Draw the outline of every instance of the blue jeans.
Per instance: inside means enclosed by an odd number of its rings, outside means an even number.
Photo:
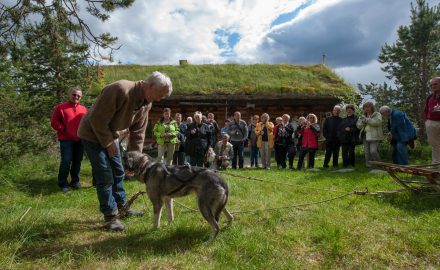
[[[243,168],[244,161],[243,154],[244,149],[244,145],[243,141],[231,141],[231,143],[233,146],[233,151],[232,168],[235,169],[237,168],[237,155],[238,157],[239,168]]]
[[[70,171],[71,181],[70,185],[74,185],[80,182],[80,173],[81,163],[83,156],[84,149],[80,141],[76,141],[66,140],[64,141],[60,141],[60,146],[61,160],[59,169],[58,180],[58,184],[60,188],[68,188],[68,183],[67,179]]]
[[[408,157],[407,144],[403,142],[395,142],[397,143],[393,144],[393,148],[392,155],[393,163],[403,165],[407,165],[409,164]]]
[[[250,160],[251,166],[256,166],[258,165],[259,149],[256,145],[255,146],[251,146],[251,151]]]
[[[106,149],[101,146],[100,144],[85,140],[82,141],[84,148],[91,163],[94,180],[95,180],[97,193],[100,206],[100,211],[105,215],[110,215],[116,213],[118,208],[122,208],[126,202],[126,195],[123,186],[123,181],[125,174],[120,155],[119,144],[116,142],[117,154],[113,157],[109,157]]]

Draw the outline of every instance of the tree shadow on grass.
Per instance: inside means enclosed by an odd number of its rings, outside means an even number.
[[[208,235],[206,230],[201,228],[176,228],[175,230],[166,232],[152,229],[145,232],[139,232],[131,234],[125,232],[117,233],[108,232],[97,230],[95,234],[101,234],[76,243],[64,243],[57,241],[54,243],[43,243],[30,247],[23,247],[20,251],[18,256],[24,259],[29,260],[39,259],[44,257],[49,258],[55,257],[64,251],[68,252],[78,259],[86,252],[92,252],[100,257],[111,258],[118,256],[122,253],[126,256],[134,258],[144,258],[150,255],[164,255],[184,252],[193,248],[201,244],[206,240]],[[68,232],[71,233],[81,233],[79,232]]]
[[[35,178],[22,179],[18,181],[13,181],[14,185],[18,190],[31,196],[48,195],[61,192],[58,186],[58,181],[56,177],[46,178],[42,179],[37,177]]]
[[[423,194],[416,194],[409,191],[407,192],[398,194],[390,195],[383,197],[382,201],[402,210],[407,211],[409,214],[416,215],[420,214],[424,212],[433,210],[440,209],[440,194],[437,196]]]

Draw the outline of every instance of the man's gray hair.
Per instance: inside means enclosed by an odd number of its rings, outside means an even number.
[[[385,112],[385,111],[390,112],[391,112],[391,108],[390,107],[385,105],[385,106],[380,107],[379,111],[381,114]]]
[[[166,87],[168,87],[168,96],[170,96],[173,90],[172,85],[171,79],[167,75],[157,71],[154,71],[148,78],[144,80],[145,82],[150,83],[156,86],[161,88]]]
[[[342,109],[340,105],[336,105],[332,108],[334,109],[338,109],[340,112]]]

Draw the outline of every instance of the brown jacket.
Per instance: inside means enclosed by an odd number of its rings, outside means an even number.
[[[269,148],[273,148],[274,142],[274,133],[273,135],[274,124],[271,122],[267,121],[265,125],[266,126],[268,138]],[[260,148],[261,148],[262,144],[262,137],[263,133],[264,125],[262,122],[258,122],[255,128],[255,133],[257,136],[257,147]]]
[[[121,80],[105,86],[93,105],[82,119],[78,131],[78,136],[82,139],[98,143],[104,148],[108,147],[119,136],[118,132],[128,128],[130,136],[127,150],[142,151],[145,137],[145,132],[148,122],[148,113],[151,107],[151,103],[142,98],[141,81],[135,82],[125,80]]]

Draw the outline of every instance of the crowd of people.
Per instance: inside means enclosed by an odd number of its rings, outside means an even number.
[[[378,146],[385,137],[382,126],[387,126],[389,140],[393,148],[392,157],[394,163],[404,165],[409,164],[408,155],[408,147],[413,148],[416,137],[416,129],[405,113],[383,105],[377,112],[373,102],[365,102],[362,107],[363,111],[358,117],[355,113],[355,106],[350,104],[343,107],[336,105],[321,127],[316,115],[312,113],[293,120],[287,113],[275,118],[275,124],[268,113],[253,116],[247,124],[238,111],[220,127],[217,123],[213,113],[208,113],[206,117],[199,110],[184,120],[182,113],[176,113],[173,119],[170,107],[163,109],[163,114],[152,130],[158,147],[158,161],[171,165],[190,165],[210,168],[225,169],[230,168],[235,169],[244,167],[244,149],[248,146],[250,153],[250,167],[270,169],[272,152],[274,153],[277,168],[303,169],[306,160],[307,168],[314,168],[315,155],[319,145],[318,138],[322,135],[325,140],[325,155],[323,167],[328,168],[332,158],[332,167],[338,167],[339,151],[342,151],[342,167],[351,167],[355,165],[355,146],[363,143],[365,156],[366,166],[370,166],[370,161],[380,161]],[[57,135],[60,145],[61,159],[57,183],[63,192],[69,192],[70,188],[81,188],[80,175],[81,162],[85,151],[91,164],[93,180],[96,187],[100,210],[103,214],[106,228],[116,231],[122,230],[126,227],[119,221],[120,216],[118,212],[127,202],[123,182],[125,174],[121,159],[121,150],[118,140],[124,131],[128,139],[124,149],[130,151],[143,151],[149,111],[153,103],[172,94],[172,85],[169,77],[159,72],[153,72],[147,79],[135,82],[123,80],[107,85],[101,92],[89,110],[80,104],[83,92],[78,86],[69,90],[69,100],[58,105],[53,112],[51,124]],[[432,92],[426,100],[424,112],[425,125],[428,142],[432,148],[432,163],[440,166],[440,77],[436,77],[428,81]],[[142,213],[131,209],[125,215],[137,215]],[[296,168],[293,161],[297,153],[298,159]],[[339,116],[343,109],[345,117]],[[70,173],[71,183],[67,181]]]

